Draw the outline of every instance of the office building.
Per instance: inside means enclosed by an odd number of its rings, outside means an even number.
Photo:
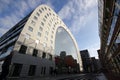
[[[110,80],[116,80],[120,79],[120,0],[98,0],[98,11],[99,27],[99,33],[101,46],[100,47],[99,53],[99,57],[101,61],[101,63],[107,76],[109,79]]]
[[[81,52],[80,50],[81,59],[82,57],[83,68],[83,72],[88,73],[86,72],[91,72],[91,63],[90,56],[88,50],[82,50]]]

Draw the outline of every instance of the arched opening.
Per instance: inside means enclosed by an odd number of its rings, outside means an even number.
[[[79,63],[77,55],[77,50],[73,41],[70,35],[64,28],[60,27],[59,27],[56,32],[55,43],[55,63],[56,71],[58,74],[62,74],[66,73],[64,74],[68,73],[68,74],[73,73],[77,73],[81,70],[79,70],[79,66],[78,61]]]

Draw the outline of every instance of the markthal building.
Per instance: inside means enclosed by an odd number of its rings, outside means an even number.
[[[8,77],[26,77],[47,76],[52,74],[54,70],[59,74],[70,73],[78,73],[82,71],[82,63],[81,58],[77,44],[73,36],[70,31],[67,27],[54,11],[49,7],[45,5],[40,5],[28,15],[13,27],[2,36],[1,35],[0,42],[0,60],[4,62],[3,65],[7,63],[7,67],[9,67],[9,72]]]

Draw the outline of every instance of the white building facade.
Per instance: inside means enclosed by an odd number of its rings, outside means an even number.
[[[41,5],[38,7],[25,19],[22,21],[26,20],[26,22],[24,24],[20,22],[18,25],[24,25],[23,28],[19,29],[18,32],[20,29],[20,34],[18,35],[13,47],[12,53],[14,54],[12,58],[10,69],[10,71],[9,76],[13,76],[18,77],[18,76],[22,77],[29,76],[43,76],[50,75],[53,69],[54,70],[55,68],[55,63],[54,58],[55,52],[54,54],[55,46],[55,38],[57,30],[57,29],[61,27],[65,29],[68,33],[72,39],[76,48],[77,55],[79,63],[80,69],[81,72],[82,70],[82,65],[81,56],[80,56],[78,47],[76,42],[73,36],[69,30],[63,22],[53,10],[49,7],[45,5]]]

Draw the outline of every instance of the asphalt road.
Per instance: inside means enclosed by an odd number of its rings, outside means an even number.
[[[21,78],[15,79],[17,78],[7,79],[10,80],[107,80],[103,73],[98,74],[94,74],[91,73],[87,74],[73,74],[65,75],[67,74],[61,75],[57,75],[51,76],[41,77],[27,78]]]

